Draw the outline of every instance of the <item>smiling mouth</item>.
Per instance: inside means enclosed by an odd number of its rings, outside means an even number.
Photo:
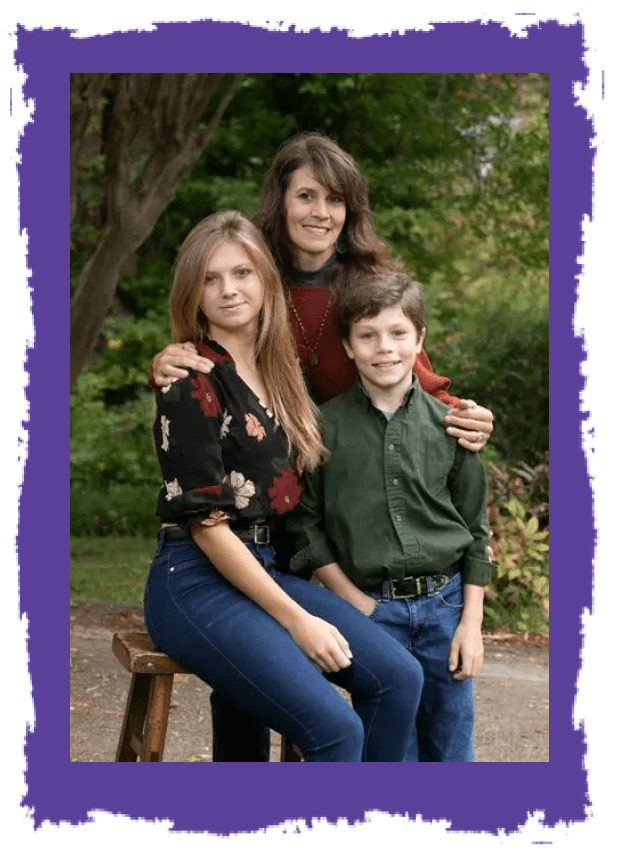
[[[245,302],[235,304],[222,306],[221,309],[224,311],[231,311],[236,310],[244,306]]]
[[[381,369],[388,369],[400,365],[401,361],[391,361],[387,362],[374,363],[372,364],[374,368]]]
[[[313,233],[320,235],[326,235],[330,231],[329,227],[320,226],[312,225],[306,225],[303,227]]]

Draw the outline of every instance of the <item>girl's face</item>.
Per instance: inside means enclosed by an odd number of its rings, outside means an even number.
[[[324,265],[334,252],[336,242],[345,223],[346,207],[343,198],[331,193],[316,180],[310,168],[303,166],[292,172],[283,199],[285,210],[287,232],[292,245],[292,251],[295,265],[302,270],[313,271]]]
[[[217,340],[217,333],[249,333],[256,336],[258,329],[258,317],[264,301],[264,289],[262,281],[250,257],[240,242],[233,240],[229,240],[218,246],[209,258],[202,288],[199,306],[208,321],[208,334],[212,339]]]

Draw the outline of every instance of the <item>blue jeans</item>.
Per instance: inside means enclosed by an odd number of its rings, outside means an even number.
[[[283,734],[301,748],[306,762],[402,761],[409,743],[422,685],[422,671],[418,662],[385,632],[340,598],[299,578],[277,572],[272,547],[245,543],[286,593],[311,613],[335,625],[349,642],[353,656],[351,666],[333,674],[323,674],[298,647],[286,630],[251,600],[226,581],[192,540],[168,541],[163,532],[159,538],[159,548],[151,567],[145,594],[145,617],[147,629],[154,642],[165,652],[219,692],[232,706]],[[353,709],[330,683],[334,682],[350,692]]]
[[[416,718],[416,728],[404,761],[409,762],[473,762],[475,758],[474,745],[474,707],[473,680],[454,680],[448,669],[448,659],[451,641],[461,616],[463,603],[463,586],[460,573],[456,575],[438,591],[412,599],[391,599],[382,597],[379,589],[371,593],[379,600],[377,606],[371,617],[376,624],[385,630],[412,654],[422,666],[424,680],[421,698]]]

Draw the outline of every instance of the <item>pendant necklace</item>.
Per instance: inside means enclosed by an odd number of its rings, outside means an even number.
[[[317,349],[322,336],[326,320],[333,302],[332,294],[330,292],[326,307],[321,322],[315,343],[312,348],[309,342],[307,334],[300,317],[294,305],[293,299],[290,294],[290,305],[293,313],[298,323],[299,328],[309,353],[309,362],[313,367],[318,365],[318,358]]]

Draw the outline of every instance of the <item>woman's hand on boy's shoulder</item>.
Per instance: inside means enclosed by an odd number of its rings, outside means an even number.
[[[485,446],[494,428],[493,415],[491,411],[479,405],[472,400],[461,399],[457,407],[450,408],[445,417],[446,430],[449,435],[456,438],[461,446],[473,452],[477,452]]]
[[[151,363],[151,375],[157,387],[162,388],[188,376],[188,369],[193,369],[207,373],[212,364],[198,354],[195,344],[191,342],[169,344],[165,349],[155,355]]]

